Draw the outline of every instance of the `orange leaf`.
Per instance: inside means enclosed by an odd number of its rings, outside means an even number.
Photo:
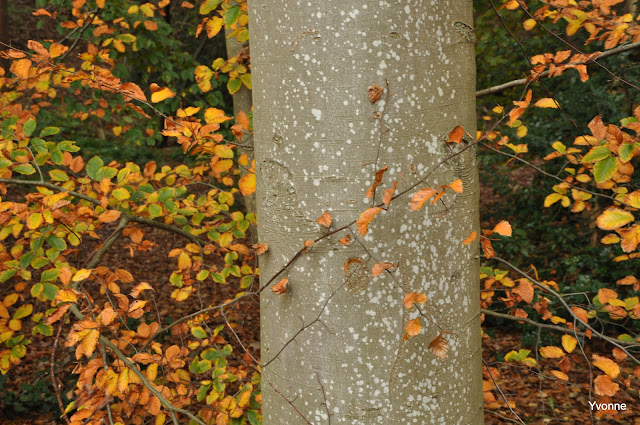
[[[490,239],[486,238],[487,237],[482,237],[481,240],[481,246],[484,254],[487,259],[489,259],[495,256],[495,252],[492,246]]]
[[[616,299],[618,298],[618,294],[614,291],[610,289],[606,288],[600,288],[598,292],[598,297],[599,299],[602,304],[607,304],[611,300]]]
[[[155,83],[151,83],[150,89],[152,93],[151,100],[152,103],[158,103],[168,98],[171,98],[175,96],[175,93],[170,90],[170,89],[166,87],[162,88]]]
[[[376,215],[382,211],[382,209],[378,207],[374,207],[368,209],[361,213],[359,217],[356,222],[358,232],[363,236],[367,234],[368,230],[368,225]]]
[[[368,97],[372,104],[374,104],[378,101],[382,94],[384,90],[384,88],[379,86],[375,84],[374,84],[369,87],[368,92]]]
[[[462,193],[463,191],[463,184],[461,179],[457,179],[449,185],[447,187],[451,188],[454,192],[458,193]]]
[[[147,100],[146,96],[142,90],[138,85],[129,82],[129,83],[120,84],[119,89],[123,96],[125,101],[129,99],[129,98],[138,100],[143,101]]]
[[[442,332],[438,336],[431,341],[428,348],[431,353],[443,359],[446,357],[448,350],[448,343],[446,339],[442,336]]]
[[[617,363],[610,359],[606,357],[595,354],[592,355],[594,360],[593,365],[597,367],[607,374],[611,379],[615,379],[620,373],[620,369]]]
[[[382,200],[383,204],[388,206],[393,198],[394,195],[397,188],[397,181],[394,181],[393,186],[393,188],[388,189],[384,192]]]
[[[249,173],[241,177],[238,183],[242,195],[246,196],[250,195],[254,193],[256,189],[256,178],[254,173]]]
[[[465,245],[467,245],[469,244],[477,238],[477,232],[473,231],[462,243]]]
[[[408,322],[405,328],[406,333],[405,335],[405,339],[407,339],[414,336],[419,334],[421,330],[421,324],[419,318],[414,319]]]
[[[271,291],[279,295],[285,294],[287,291],[286,287],[287,287],[288,282],[288,278],[283,278],[276,284],[271,288]]]
[[[511,226],[508,221],[503,220],[494,227],[493,231],[503,236],[509,236],[509,238],[512,234],[512,230]]]
[[[551,373],[558,379],[564,381],[568,381],[568,376],[564,373],[560,371],[554,370],[552,370]]]
[[[448,142],[450,143],[454,143],[458,144],[462,142],[464,135],[464,131],[463,127],[459,126],[456,126],[449,134],[449,138]]]
[[[327,211],[326,211],[317,219],[317,223],[324,227],[329,228],[330,227],[332,223],[332,219],[331,214]]]
[[[588,313],[583,309],[579,307],[573,306],[571,309],[574,315],[585,323],[588,323],[589,318],[588,317]]]
[[[403,304],[406,309],[410,309],[413,307],[414,303],[424,304],[427,300],[427,296],[425,294],[418,292],[412,292],[405,295],[403,302]]]
[[[540,352],[544,358],[561,358],[565,356],[565,354],[561,348],[553,346],[546,346],[541,348],[540,347]]]
[[[376,263],[373,268],[372,273],[372,277],[377,277],[382,274],[383,271],[386,270],[390,269],[394,267],[394,264],[390,262],[383,262],[381,263]]]
[[[350,235],[346,235],[346,236],[338,240],[339,243],[345,246],[348,246],[351,242],[351,237]]]
[[[88,357],[92,355],[96,347],[98,341],[99,335],[99,331],[95,329],[91,329],[83,339],[80,346],[81,348],[81,352]],[[76,359],[80,357],[76,351]]]
[[[238,124],[240,124],[243,129],[248,131],[249,129],[250,122],[248,117],[246,113],[242,111],[238,113],[236,120]]]
[[[108,210],[104,212],[98,217],[98,221],[105,223],[109,223],[113,222],[119,218],[121,214],[121,212],[116,210]]]
[[[252,247],[253,248],[255,249],[257,255],[259,256],[265,253],[268,249],[268,245],[265,243],[261,244],[253,244]]]
[[[11,71],[17,76],[22,79],[27,79],[29,74],[30,69],[32,64],[32,61],[28,59],[19,59],[21,60],[14,61],[11,66]]]
[[[139,284],[134,287],[130,293],[130,297],[136,298],[145,290],[154,290],[154,289],[149,283],[145,282],[140,282]]]
[[[612,381],[610,377],[606,375],[601,375],[596,377],[594,381],[594,388],[597,395],[610,397],[615,395],[619,390],[620,388],[618,384]]]
[[[375,190],[382,180],[383,174],[388,170],[388,166],[386,166],[376,172],[375,181],[369,189],[367,190],[366,195],[367,198],[371,198],[375,195]]]
[[[532,302],[534,294],[534,289],[532,284],[526,279],[520,279],[520,285],[516,288],[512,289],[512,292],[520,296],[525,302],[530,303]]]
[[[421,208],[427,200],[428,200],[439,191],[436,189],[430,188],[426,188],[420,190],[413,195],[411,201],[410,210],[417,210]]]

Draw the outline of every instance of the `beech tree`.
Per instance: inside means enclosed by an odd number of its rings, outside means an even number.
[[[461,242],[478,229],[478,182],[474,148],[466,141],[451,149],[446,145],[451,129],[459,125],[475,134],[475,74],[471,3],[446,1],[402,5],[380,4],[376,1],[307,3],[266,1],[250,4],[256,166],[260,241],[270,248],[260,259],[262,286],[276,279],[286,285],[286,294],[262,292],[261,303],[264,420],[266,424],[331,423],[451,423],[482,423],[482,396],[476,243],[464,246]],[[428,196],[410,205],[410,195],[430,185],[445,188],[457,180],[463,190],[448,190],[441,200],[419,209]],[[301,246],[309,247],[303,255],[295,256]],[[426,330],[418,337],[406,339],[419,332],[422,325]]]

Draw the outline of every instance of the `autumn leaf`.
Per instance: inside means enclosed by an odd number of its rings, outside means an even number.
[[[151,103],[158,103],[168,98],[171,98],[175,96],[175,93],[170,90],[170,89],[166,87],[162,88],[155,83],[150,84],[150,89],[152,93],[151,98]]]
[[[463,193],[463,184],[461,179],[457,179],[446,187],[447,187],[453,190],[454,192],[459,193]]]
[[[551,373],[552,374],[558,379],[564,381],[568,381],[568,376],[564,373],[560,371],[554,370],[552,370]]]
[[[56,294],[55,299],[58,301],[62,303],[67,302],[76,303],[78,300],[76,291],[72,289],[60,289]]]
[[[208,124],[215,123],[219,124],[229,120],[234,119],[231,117],[227,117],[224,111],[216,108],[208,108],[205,112],[204,116],[205,120]]]
[[[253,244],[252,247],[256,252],[256,256],[257,254],[259,256],[264,254],[268,249],[268,245],[265,243],[261,244]]]
[[[563,335],[561,339],[564,350],[568,353],[569,353],[573,352],[576,347],[577,343],[577,339],[570,335],[566,334],[564,335]]]
[[[561,348],[553,346],[546,346],[541,348],[540,347],[540,352],[543,357],[548,358],[561,358],[565,356],[565,354]]]
[[[616,207],[611,207],[606,210],[596,219],[596,223],[598,227],[604,230],[614,230],[619,228],[633,221],[634,221],[634,216],[629,212]]]
[[[130,297],[136,298],[145,290],[154,290],[154,289],[149,283],[145,282],[140,282],[139,284],[134,287],[130,293]]]
[[[101,222],[106,223],[110,223],[115,221],[120,217],[121,213],[120,211],[116,210],[107,210],[98,216],[98,220]]]
[[[606,304],[610,302],[610,301],[618,298],[618,294],[613,290],[606,288],[600,288],[598,292],[598,298],[599,300],[602,304]]]
[[[129,99],[134,99],[142,101],[147,101],[146,96],[142,90],[139,86],[133,83],[128,82],[120,85],[119,90],[122,94],[125,100],[125,101]]]
[[[378,207],[374,207],[368,209],[361,213],[359,217],[356,222],[357,229],[360,234],[364,236],[368,233],[368,226],[375,216],[383,210]]]
[[[351,242],[351,235],[346,235],[346,236],[338,240],[339,243],[345,246],[348,246]]]
[[[520,279],[520,285],[516,288],[512,289],[512,293],[519,295],[525,302],[530,304],[532,302],[534,295],[534,289],[532,283],[527,279]]]
[[[324,227],[328,228],[330,227],[332,223],[332,219],[331,214],[327,211],[326,211],[315,221],[319,224]]]
[[[464,131],[463,127],[459,126],[456,126],[449,134],[448,144],[449,143],[454,143],[458,144],[462,142],[464,135]]]
[[[253,194],[256,189],[256,178],[254,173],[249,173],[241,177],[238,183],[238,185],[243,196],[247,196]]]
[[[607,374],[611,379],[615,379],[620,373],[620,369],[617,363],[610,359],[606,357],[595,354],[592,355],[593,359],[594,359],[593,364],[596,368],[597,367]]]
[[[382,201],[384,205],[388,206],[393,198],[394,195],[397,188],[397,181],[394,181],[393,186],[392,188],[385,190]]]
[[[22,79],[27,79],[29,74],[30,69],[32,64],[32,61],[28,59],[20,59],[13,62],[10,69],[15,75]]]
[[[271,291],[278,295],[286,294],[287,290],[287,286],[289,279],[287,278],[283,278],[271,288]]]
[[[95,329],[91,329],[85,336],[82,341],[79,347],[81,349],[80,352],[81,353],[88,357],[92,355],[96,347],[99,337],[99,331]],[[76,358],[79,359],[81,355],[76,351]]]
[[[543,98],[539,100],[534,104],[535,107],[544,108],[558,108],[558,104],[554,99],[550,98]]]
[[[367,198],[371,198],[374,196],[376,188],[381,183],[384,173],[388,170],[388,166],[386,166],[376,172],[375,181],[369,189],[367,190],[366,195]]]
[[[390,269],[394,267],[394,264],[390,262],[383,262],[379,263],[376,263],[373,268],[372,271],[372,275],[373,277],[377,277],[382,274],[383,271],[386,270]]]
[[[619,391],[620,387],[617,383],[613,382],[609,376],[605,375],[600,375],[594,379],[594,390],[597,395],[610,397],[615,395]]]
[[[489,238],[483,236],[482,238],[481,236],[481,245],[485,258],[489,259],[495,256],[495,251],[493,247]]]
[[[421,324],[419,318],[414,319],[408,322],[405,328],[406,333],[405,335],[405,339],[415,336],[419,334],[421,330]]]
[[[371,103],[374,104],[379,100],[384,90],[384,88],[379,86],[375,84],[374,84],[369,87],[368,92],[368,97]]]
[[[431,341],[428,348],[431,353],[440,358],[444,359],[448,352],[448,343],[446,339],[442,336],[442,332],[438,336]]]
[[[438,192],[438,190],[433,188],[424,188],[415,193],[412,197],[411,201],[410,210],[417,210],[421,208],[427,200],[429,200],[432,196]]]
[[[500,235],[509,237],[512,236],[512,229],[510,223],[504,220],[500,222],[494,227],[493,232],[500,234]]]
[[[416,303],[423,304],[427,301],[427,297],[425,294],[418,292],[412,292],[407,294],[406,294],[403,300],[403,306],[407,309],[412,309],[414,304]]]
[[[474,241],[477,237],[477,232],[473,231],[462,243],[463,245],[467,245]]]
[[[588,313],[583,309],[579,307],[575,306],[574,305],[571,309],[574,315],[585,323],[588,323],[589,318],[588,317]]]

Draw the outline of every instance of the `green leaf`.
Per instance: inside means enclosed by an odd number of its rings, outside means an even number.
[[[199,361],[197,357],[191,362],[190,369],[193,373],[200,374],[201,374],[209,370],[212,366],[211,361],[206,359]]]
[[[116,200],[121,201],[125,200],[130,198],[130,194],[128,190],[125,188],[116,188],[112,193],[112,195]]]
[[[96,178],[97,172],[102,168],[104,164],[102,159],[100,157],[94,156],[86,165],[85,170],[86,168],[87,175],[91,178],[95,180]]]
[[[204,15],[208,14],[212,11],[216,9],[221,2],[221,0],[205,0],[202,5],[201,5],[199,10],[199,14]]]
[[[638,122],[638,120],[634,117],[627,117],[620,120],[621,124],[621,126],[625,126],[629,124],[634,122]]]
[[[247,412],[247,417],[251,425],[262,425],[262,420],[261,416],[259,412],[255,410],[250,410],[248,411]]]
[[[207,337],[207,333],[206,332],[202,327],[198,326],[191,328],[191,334],[195,337],[201,339],[203,339]]]
[[[594,177],[597,183],[602,183],[610,179],[617,170],[617,165],[615,157],[608,157],[596,163],[593,170]]]
[[[101,181],[106,178],[107,179],[111,179],[117,175],[117,171],[116,169],[111,167],[103,166],[104,167],[100,167],[96,173],[95,178],[96,181]]]
[[[23,126],[23,131],[26,136],[29,137],[32,135],[36,128],[36,121],[32,118],[31,117]]]
[[[57,134],[60,132],[60,128],[56,127],[46,127],[40,131],[40,137],[44,137]]]
[[[226,283],[226,281],[225,277],[221,274],[217,272],[215,272],[211,274],[212,280],[217,283]]]
[[[224,12],[224,18],[225,24],[228,28],[229,27],[234,24],[237,20],[239,16],[241,11],[241,7],[238,5],[229,9]]]
[[[589,151],[583,158],[582,163],[599,161],[610,156],[611,152],[607,147],[603,146],[596,146]]]
[[[153,219],[162,215],[162,207],[156,204],[153,204],[149,206],[149,217]]]
[[[43,291],[44,287],[42,283],[37,283],[31,288],[30,292],[33,297],[36,297],[40,295]]]
[[[34,174],[36,171],[34,167],[30,164],[21,164],[13,168],[13,171],[19,173],[19,174],[28,175]]]
[[[44,271],[41,276],[41,281],[46,282],[51,282],[57,279],[60,274],[60,270],[56,268],[52,269],[49,269]]]
[[[18,320],[28,316],[33,312],[33,305],[31,304],[27,304],[19,307],[16,311],[13,316],[13,319]]]
[[[241,75],[240,78],[242,82],[247,88],[251,90],[252,88],[252,78],[250,73],[246,73]]]
[[[61,170],[54,170],[49,171],[50,178],[54,181],[68,181],[69,179],[67,173]]]
[[[245,289],[249,287],[253,281],[254,280],[254,276],[252,275],[247,275],[243,277],[242,278],[240,282],[241,289]]]
[[[8,270],[4,270],[4,271],[0,273],[0,282],[4,282],[6,281],[17,273],[17,270],[9,269]]]
[[[45,283],[43,284],[44,288],[43,293],[46,298],[50,300],[54,299],[59,289],[57,286],[50,283]]]
[[[65,241],[61,238],[54,235],[50,235],[50,236],[46,238],[46,241],[55,249],[59,251],[63,251],[66,250],[67,246]]]
[[[230,94],[234,94],[235,93],[240,89],[242,85],[242,81],[239,79],[233,78],[229,80],[227,84],[227,88]]]
[[[33,333],[39,333],[45,336],[49,336],[53,335],[53,326],[44,324],[45,323],[40,323],[35,326],[34,325]]]
[[[633,156],[634,148],[634,144],[632,143],[623,143],[619,148],[619,156],[620,160],[624,163],[628,162]]]

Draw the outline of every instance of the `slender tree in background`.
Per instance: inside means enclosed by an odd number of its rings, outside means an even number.
[[[475,126],[475,80],[471,2],[442,1],[392,5],[369,0],[360,2],[253,2],[250,6],[258,208],[260,242],[270,246],[260,263],[262,284],[271,281],[305,242],[310,249],[277,277],[288,292],[283,296],[265,290],[261,298],[263,385],[263,416],[265,424],[333,423],[366,424],[483,423],[477,247],[460,243],[473,231],[478,231],[478,184],[474,149],[465,142],[451,150],[447,145],[449,131],[459,124],[472,133]],[[418,211],[410,210],[407,189],[450,184],[460,178],[464,191]],[[382,201],[384,192],[397,184],[394,200],[387,207]],[[373,279],[371,271],[375,263],[393,268]],[[425,294],[429,300],[407,311],[402,299],[424,301]],[[377,171],[383,183],[365,194]],[[420,320],[427,329],[417,338],[405,339],[420,327]],[[366,221],[380,213],[367,232]],[[326,237],[329,215],[333,234]],[[446,359],[436,356],[448,348]]]

